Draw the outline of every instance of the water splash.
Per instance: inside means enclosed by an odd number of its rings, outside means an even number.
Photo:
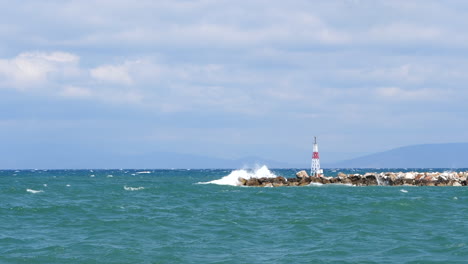
[[[377,182],[377,185],[380,186],[382,185],[380,178],[380,175],[376,175],[375,177]]]
[[[220,179],[202,183],[199,184],[212,184],[225,185],[238,186],[240,185],[239,178],[249,179],[254,178],[276,178],[277,176],[269,170],[267,166],[264,165],[257,169],[253,170],[246,170],[242,169],[233,171],[228,175]]]
[[[375,176],[377,183],[378,186],[388,186],[388,179],[384,176],[380,174],[375,174]]]

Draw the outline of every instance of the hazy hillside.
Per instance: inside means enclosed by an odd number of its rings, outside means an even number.
[[[327,164],[327,167],[344,168],[468,168],[468,143],[449,143],[447,144],[433,144],[415,145],[403,147],[379,153],[367,155],[357,158],[331,164]]]

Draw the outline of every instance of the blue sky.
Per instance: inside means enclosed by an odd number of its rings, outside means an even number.
[[[45,153],[75,152],[82,155],[104,152],[111,154],[142,154],[154,151],[166,151],[226,158],[239,158],[252,155],[298,164],[310,160],[313,135],[318,136],[323,160],[334,161],[411,144],[459,142],[468,142],[467,102],[468,60],[468,3],[464,1],[378,1],[354,0],[332,1],[175,1],[85,1],[26,1],[0,1],[0,146],[0,158],[20,159],[26,152],[41,159]],[[18,166],[29,167],[26,161]]]

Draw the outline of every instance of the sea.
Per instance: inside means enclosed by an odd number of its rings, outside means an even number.
[[[259,177],[276,175],[294,178],[298,169],[270,169],[263,166],[255,169],[145,170],[0,170],[0,263],[198,263],[468,263],[468,187],[356,186],[333,185],[265,188],[234,186],[238,176]],[[406,169],[355,170],[326,169],[324,175],[333,176],[340,172],[353,173],[392,171],[415,171]],[[448,169],[417,169],[421,171],[444,171]]]

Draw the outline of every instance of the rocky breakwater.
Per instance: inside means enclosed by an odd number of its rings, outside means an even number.
[[[295,178],[287,178],[280,176],[273,178],[249,178],[251,179],[238,178],[241,186],[273,187],[288,186],[302,186],[314,184],[342,184],[358,186],[384,185],[391,186],[400,186],[404,185],[417,186],[467,186],[467,182],[468,172],[405,172],[407,173],[399,172],[397,173],[391,172],[357,174],[348,174],[340,173],[335,177],[317,177],[308,175],[306,171],[301,171],[297,173]]]

